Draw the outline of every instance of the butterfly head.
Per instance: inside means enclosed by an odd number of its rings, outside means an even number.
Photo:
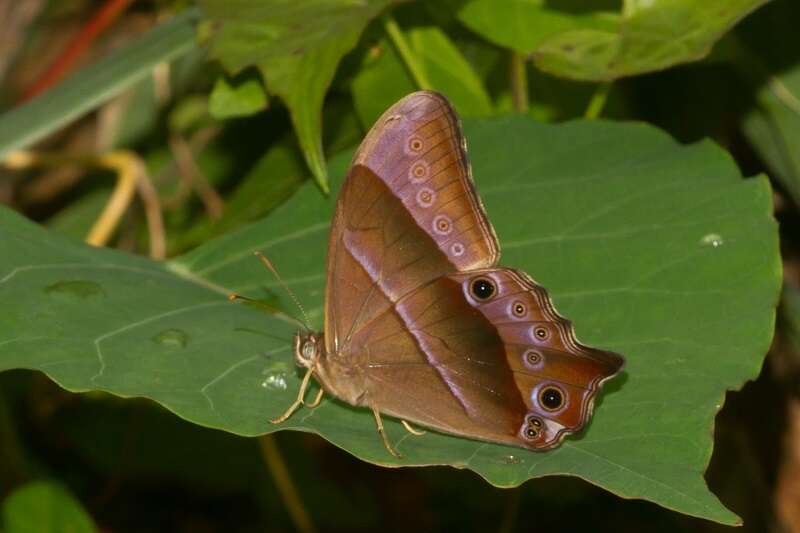
[[[323,349],[323,341],[322,336],[323,335],[306,330],[295,333],[294,342],[294,350],[295,360],[298,365],[305,368],[314,368],[317,364]]]

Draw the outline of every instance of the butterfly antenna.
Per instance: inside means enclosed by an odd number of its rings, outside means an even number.
[[[279,314],[284,316],[303,328],[307,328],[307,324],[298,318],[283,311],[275,307],[269,305],[261,301],[246,297],[236,293],[232,293],[227,296],[230,301],[238,301],[245,302],[270,314]]]
[[[287,283],[283,280],[269,259],[260,252],[256,251],[254,253],[260,260],[273,274],[279,283],[286,291],[299,309],[303,318],[304,326],[308,332],[312,331],[309,318],[304,308],[294,293],[289,287]]]

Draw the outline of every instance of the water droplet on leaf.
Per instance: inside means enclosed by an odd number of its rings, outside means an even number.
[[[703,237],[700,241],[702,245],[709,246],[716,248],[725,243],[721,235],[714,233],[709,233]]]
[[[48,286],[42,290],[47,294],[53,296],[59,296],[84,300],[95,297],[107,295],[105,291],[97,282],[85,280],[66,280],[59,281]]]
[[[262,387],[269,390],[282,391],[287,390],[288,386],[287,378],[289,370],[289,366],[283,362],[276,362],[263,370],[262,373],[265,377],[261,384]]]
[[[152,337],[153,341],[159,344],[171,346],[177,346],[183,348],[185,348],[189,341],[189,337],[183,330],[177,329],[167,329]]]

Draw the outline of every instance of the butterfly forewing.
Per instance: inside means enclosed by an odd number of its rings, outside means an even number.
[[[496,237],[474,188],[465,149],[465,142],[457,116],[445,98],[436,93],[421,91],[406,97],[385,112],[368,134],[354,158],[353,167],[361,165],[370,169],[383,181],[401,201],[416,222],[448,257],[457,270],[468,270],[493,266],[499,255]]]

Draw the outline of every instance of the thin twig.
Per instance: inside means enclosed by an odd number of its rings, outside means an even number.
[[[163,216],[158,193],[151,180],[144,164],[140,158],[136,157],[135,162],[138,176],[137,185],[138,191],[144,207],[145,217],[147,223],[149,239],[150,257],[154,259],[161,260],[166,257],[166,240]]]
[[[175,134],[169,137],[169,145],[179,171],[182,182],[186,182],[193,188],[200,198],[210,218],[216,220],[222,216],[224,205],[222,198],[210,184],[203,174],[196,162],[188,142],[181,135]]]
[[[102,212],[91,228],[85,240],[89,244],[96,246],[104,246],[108,243],[117,227],[120,220],[132,202],[135,194],[137,178],[136,169],[120,161],[111,154],[106,154],[102,163],[103,167],[114,169],[117,179],[114,190]]]
[[[27,100],[42,92],[59,81],[73,70],[79,60],[88,50],[97,37],[109,27],[129,5],[133,0],[107,0],[101,8],[97,10],[89,21],[85,24],[44,72],[28,89],[23,95],[22,100]]]
[[[515,110],[520,113],[527,113],[529,108],[528,95],[528,84],[526,58],[521,54],[512,50],[510,61],[510,81],[513,105]]]
[[[159,184],[169,183],[178,178],[178,187],[176,191],[169,196],[162,198],[162,205],[166,211],[177,209],[182,203],[188,195],[190,191],[190,184],[184,177],[178,166],[175,156],[165,165],[164,165],[154,177],[153,182]],[[190,136],[188,142],[188,146],[193,159],[194,159],[217,137],[221,130],[218,126],[212,126],[200,129]]]
[[[598,118],[602,112],[607,100],[607,98],[611,88],[611,82],[601,82],[597,87],[591,98],[586,110],[584,114],[584,118],[592,120]]]
[[[795,95],[791,91],[779,78],[773,75],[768,75],[768,86],[773,95],[787,107],[796,114],[800,115],[800,99]]]
[[[104,246],[110,239],[127,209],[133,201],[134,193],[138,190],[144,206],[150,238],[150,256],[162,260],[165,256],[165,234],[158,195],[148,177],[143,163],[136,153],[124,150],[113,151],[99,156],[26,151],[20,150],[8,154],[2,163],[9,168],[22,169],[37,166],[58,166],[70,164],[104,168],[113,171],[117,178],[114,190],[100,216],[90,230],[85,242],[97,246]]]
[[[398,24],[392,17],[387,15],[383,19],[384,28],[389,37],[396,49],[414,81],[419,89],[428,90],[434,89],[427,76],[424,67],[415,54],[413,53]]]
[[[316,530],[292,480],[273,435],[263,435],[258,439],[263,459],[285,505],[296,530],[305,533],[312,533]]]
[[[520,504],[521,502],[521,486],[513,489],[508,489],[508,491],[500,524],[497,530],[497,533],[506,533],[517,530]]]

